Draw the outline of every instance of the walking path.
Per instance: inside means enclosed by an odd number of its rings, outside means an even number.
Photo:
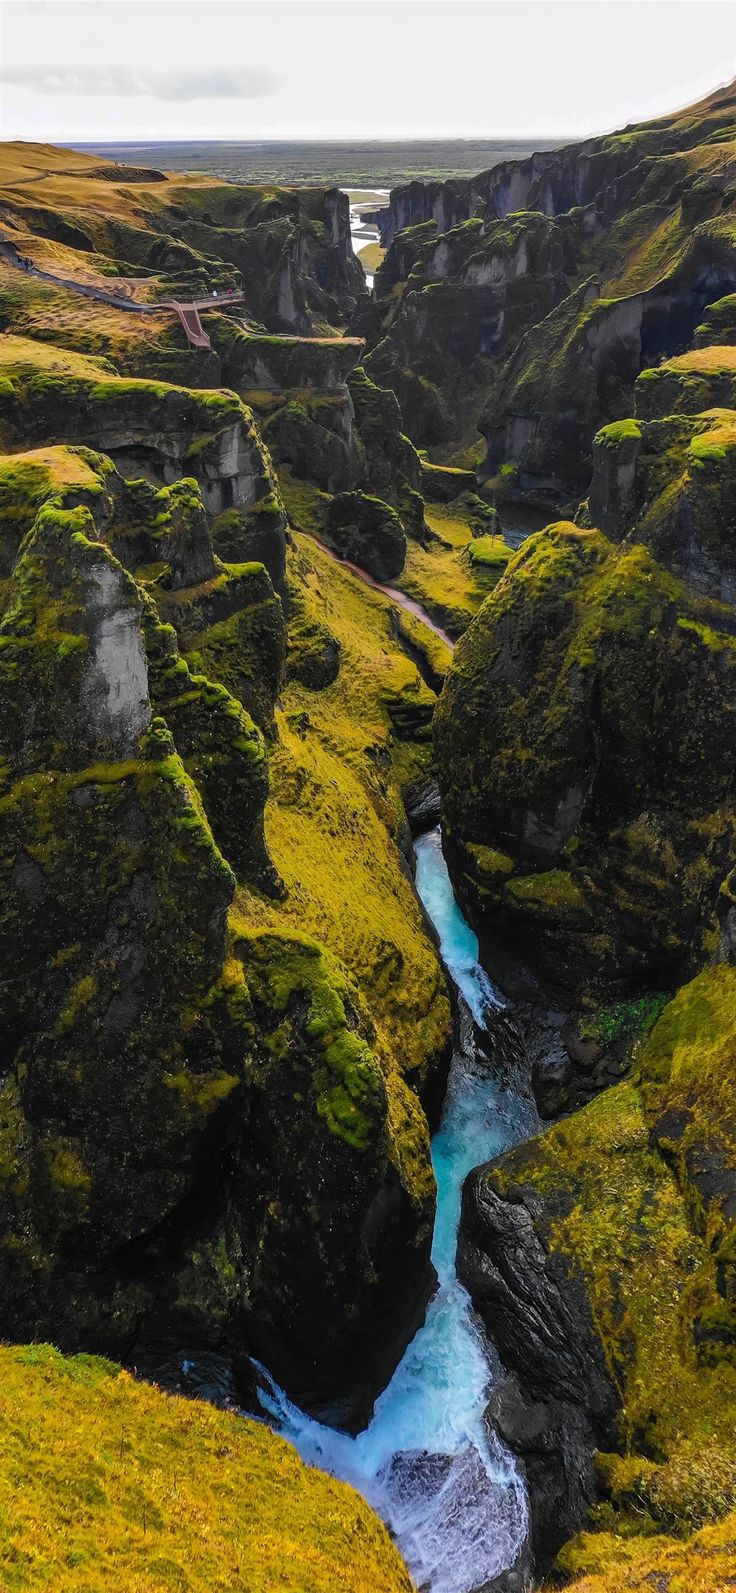
[[[222,310],[244,303],[244,293],[226,292],[187,303],[171,299],[149,304],[139,302],[127,296],[116,295],[94,285],[56,275],[37,266],[27,257],[22,255],[15,244],[0,234],[0,258],[28,275],[121,310],[148,316],[157,315],[169,311],[178,316],[191,346],[205,350],[211,350],[211,342],[201,323],[200,312]],[[279,334],[259,331],[241,317],[240,326],[254,337],[262,336],[287,342],[317,342],[322,344],[363,343],[361,338],[323,337],[308,337],[295,333]]]
[[[199,311],[224,309],[244,302],[244,294],[232,292],[184,303],[172,299],[150,304],[141,303],[130,297],[109,292],[97,286],[57,275],[38,267],[26,256],[22,255],[15,244],[0,235],[0,258],[28,275],[121,310],[143,315],[155,315],[167,310],[177,313],[191,346],[209,350],[212,343],[202,327]]]

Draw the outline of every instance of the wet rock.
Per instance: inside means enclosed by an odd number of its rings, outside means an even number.
[[[427,777],[408,786],[403,793],[405,808],[412,835],[416,836],[436,827],[440,821],[440,797],[439,788],[435,779]]]
[[[592,1461],[595,1449],[610,1441],[617,1401],[581,1284],[568,1275],[563,1261],[547,1252],[537,1232],[538,1205],[532,1192],[518,1183],[511,1192],[500,1193],[491,1169],[481,1169],[470,1175],[464,1187],[457,1262],[459,1275],[500,1351],[504,1363],[520,1381],[507,1380],[490,1395],[489,1420],[525,1463],[530,1493],[533,1550],[538,1569],[547,1569],[561,1544],[582,1525],[594,1494]]]

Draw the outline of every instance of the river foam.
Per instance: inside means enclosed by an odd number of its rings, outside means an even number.
[[[498,1370],[492,1347],[454,1270],[462,1183],[470,1169],[532,1133],[536,1122],[532,1101],[494,1079],[473,1041],[473,1030],[501,1000],[478,960],[478,941],[457,906],[442,851],[440,833],[438,829],[416,840],[417,890],[438,934],[445,964],[460,993],[461,1018],[441,1125],[432,1143],[438,1200],[432,1256],[439,1284],[424,1321],[376,1404],[370,1424],[356,1438],[325,1426],[300,1411],[265,1373],[268,1388],[260,1397],[271,1424],[295,1445],[303,1459],[354,1484],[392,1529],[417,1585],[434,1593],[472,1593],[516,1560],[528,1533],[528,1513],[524,1484],[514,1460],[484,1424],[488,1388]]]

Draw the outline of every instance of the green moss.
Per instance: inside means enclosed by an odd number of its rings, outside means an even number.
[[[354,1150],[367,1150],[380,1128],[385,1107],[381,1075],[366,1043],[347,1025],[346,1004],[349,989],[334,960],[310,938],[293,934],[288,937],[257,936],[239,944],[253,995],[279,1013],[284,1013],[293,997],[306,996],[308,1007],[305,1022],[305,1035],[315,1046],[319,1058],[313,1076],[317,1110],[333,1133],[344,1139]],[[277,1030],[274,1042],[279,1050],[285,1036]]]
[[[616,448],[621,442],[629,440],[641,440],[641,427],[639,422],[633,419],[625,419],[610,424],[601,429],[596,435],[594,440],[597,447]]]
[[[577,916],[586,913],[585,897],[573,878],[563,870],[558,869],[546,873],[517,877],[508,881],[505,894],[516,902],[540,912],[551,911],[556,917],[561,914]]]
[[[514,856],[517,874],[530,875],[529,858],[555,872],[548,889],[514,880],[496,904],[518,952],[577,1003],[586,991],[599,1003],[636,995],[653,983],[674,985],[683,977],[692,948],[709,932],[736,818],[729,759],[723,760],[721,736],[731,737],[732,674],[736,665],[729,608],[700,598],[636,544],[613,545],[599,534],[560,522],[528,538],[458,644],[433,723],[445,814],[458,849],[473,842]],[[552,933],[555,910],[560,934]]]
[[[472,563],[502,573],[512,556],[512,551],[502,536],[493,534],[485,534],[473,538],[468,547],[468,555]]]

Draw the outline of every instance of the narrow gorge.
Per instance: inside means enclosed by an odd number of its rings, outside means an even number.
[[[27,142],[0,144],[0,1024],[0,1358],[3,1362],[0,1569],[3,1588],[126,1593],[523,1593],[566,1586],[573,1593],[724,1593],[736,1578],[736,93],[732,84],[681,113],[463,176],[368,189],[242,183]],[[204,341],[193,339],[177,306],[196,306]]]

